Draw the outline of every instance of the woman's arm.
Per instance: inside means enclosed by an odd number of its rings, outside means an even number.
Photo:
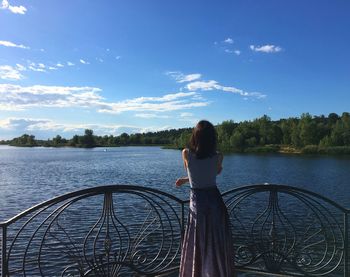
[[[185,148],[185,149],[182,150],[182,157],[184,165],[185,170],[187,171],[188,163],[188,152],[189,150]]]
[[[217,171],[217,175],[218,175],[222,172],[223,166],[222,167],[223,159],[223,154],[219,153],[218,154],[218,158]]]
[[[187,171],[188,161],[188,151],[187,149],[183,149],[182,152],[182,157],[184,165],[185,170]],[[181,177],[176,180],[175,184],[177,187],[181,186],[186,183],[189,182],[189,178],[187,177]]]

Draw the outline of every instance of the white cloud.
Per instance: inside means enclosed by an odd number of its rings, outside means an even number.
[[[86,65],[90,63],[82,59],[78,60],[81,62],[79,63],[86,64]]]
[[[0,45],[3,46],[8,47],[12,47],[26,49],[31,49],[27,46],[25,46],[21,44],[20,45],[18,44],[12,43],[14,42],[0,40]]]
[[[2,0],[1,6],[0,8],[3,9],[7,9],[11,11],[13,13],[18,14],[22,14],[22,15],[26,13],[27,9],[23,6],[22,5],[20,6],[13,6],[9,4],[8,0]]]
[[[103,99],[99,94],[100,89],[91,87],[75,87],[43,86],[39,85],[24,87],[24,86],[8,84],[0,84],[0,110],[23,110],[35,107],[61,107],[59,108],[68,107],[90,107],[96,105]]]
[[[19,72],[23,70],[21,64],[20,67],[14,67],[7,65],[0,65],[0,79],[7,80],[20,80],[24,78],[22,74]]]
[[[276,53],[282,51],[282,48],[280,46],[270,45],[266,45],[260,46],[250,45],[250,49],[255,52],[272,53]]]
[[[163,126],[161,127],[144,127],[140,129],[139,133],[155,132],[169,130],[174,129],[173,127],[169,126]]]
[[[0,84],[0,110],[23,110],[35,107],[43,107],[64,108],[68,107],[89,108],[95,109],[99,112],[104,113],[116,114],[129,111],[144,112],[164,112],[178,110],[182,110],[197,107],[205,107],[210,103],[203,100],[195,99],[198,93],[194,92],[183,92],[168,94],[158,97],[141,97],[115,102],[108,102],[100,95],[101,89],[92,87],[75,87],[53,86],[46,86],[38,85],[26,87],[18,85],[6,84]]]
[[[159,97],[140,97],[126,100],[114,103],[104,103],[99,111],[99,112],[115,114],[128,111],[141,111],[145,112],[149,111],[154,112],[163,112],[179,110],[188,109],[198,107],[203,107],[209,105],[209,102],[203,101],[199,101],[193,98],[198,94],[195,92],[178,92],[180,93],[169,94]]]
[[[26,69],[26,67],[20,64],[16,64],[17,69],[20,71],[25,71]]]
[[[56,70],[64,67],[64,64],[63,64],[59,62],[52,66],[49,66],[42,63],[35,63],[29,60],[27,61],[28,65],[27,69],[37,72],[46,72],[46,69],[51,70]]]
[[[74,134],[83,135],[85,129],[92,129],[96,135],[113,135],[115,136],[125,132],[130,134],[133,133],[141,133],[161,131],[172,129],[172,126],[151,127],[153,126],[146,127],[142,127],[134,125],[101,124],[81,124],[59,123],[50,119],[24,118],[18,118],[12,117],[1,120],[0,118],[0,130],[9,133],[13,133],[12,137],[21,135],[25,133],[33,134],[38,138],[47,139],[47,137],[52,137],[58,134],[67,138],[71,138]]]
[[[115,59],[118,60],[122,57],[120,56],[116,56]]]
[[[236,49],[236,50],[227,49],[223,50],[227,53],[233,53],[237,55],[238,57],[241,53],[241,51]]]
[[[220,85],[216,80],[205,81],[197,80],[201,78],[201,74],[198,73],[194,74],[185,75],[179,71],[170,71],[165,73],[170,76],[180,83],[187,82],[187,84],[185,87],[188,91],[193,92],[198,90],[203,91],[219,90],[233,93],[238,94],[245,97],[251,97],[261,99],[267,96],[259,92],[248,92],[241,89],[236,88],[232,86],[226,86]],[[192,99],[198,101],[202,100],[202,94],[194,94]],[[237,53],[234,54],[238,55]]]
[[[74,66],[75,64],[69,61],[67,63],[68,66]]]
[[[34,63],[30,63],[32,64],[28,66],[28,70],[29,69],[33,71],[40,72],[46,72],[45,69],[44,69],[40,67]]]
[[[166,115],[162,115],[151,113],[140,113],[133,115],[136,117],[148,119],[160,118],[165,119],[170,118],[170,116]]]
[[[178,83],[191,82],[193,81],[201,78],[201,74],[197,73],[191,74],[186,75],[178,71],[168,71],[170,72],[166,72],[166,75],[170,76],[178,82]]]
[[[220,85],[217,81],[213,80],[209,80],[211,81],[197,81],[187,84],[186,88],[191,91],[201,90],[203,91],[220,90],[226,92],[230,92],[236,94],[238,94],[245,97],[252,97],[260,99],[265,97],[267,96],[263,94],[258,92],[247,92],[241,89],[236,88],[231,86],[224,86]]]
[[[192,117],[193,115],[193,113],[185,112],[184,112],[180,114],[180,117]]]
[[[128,125],[104,124],[80,124],[58,123],[52,120],[48,119],[24,118],[18,118],[13,117],[0,120],[0,130],[11,131],[15,131],[20,134],[27,133],[43,133],[41,132],[56,134],[58,133],[62,135],[66,133],[83,134],[85,129],[92,129],[96,135],[118,135],[124,132],[132,133],[141,132],[146,128],[132,125]],[[150,130],[155,128],[148,127]]]
[[[228,38],[225,39],[224,42],[229,44],[233,44],[234,43],[233,39],[228,37]]]

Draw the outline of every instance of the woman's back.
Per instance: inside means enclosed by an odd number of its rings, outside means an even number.
[[[199,189],[203,188],[216,187],[216,177],[217,173],[218,161],[219,154],[216,153],[210,157],[203,159],[198,159],[194,153],[187,149],[188,154],[187,167],[188,175],[191,188]]]

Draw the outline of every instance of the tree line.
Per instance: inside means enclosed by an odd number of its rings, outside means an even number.
[[[235,123],[232,119],[225,121],[215,126],[218,134],[218,147],[221,152],[271,152],[312,153],[350,154],[350,113],[345,112],[340,115],[331,112],[328,116],[313,116],[308,113],[304,113],[299,117],[294,117],[273,121],[269,116],[265,115],[257,119]],[[64,146],[92,148],[93,147],[102,147],[136,145],[161,145],[179,149],[187,146],[193,128],[184,128],[163,131],[131,134],[124,133],[118,136],[109,135],[101,136],[94,135],[93,130],[86,129],[84,135],[76,135],[69,139],[62,138],[60,135],[48,140],[36,140],[34,136],[26,134],[8,141],[1,141],[2,144],[7,144],[15,146],[42,146],[59,147]]]
[[[300,118],[294,117],[273,121],[266,115],[250,121],[245,121],[237,123],[232,120],[224,121],[216,126],[218,137],[218,148],[223,152],[280,152],[303,153],[347,154],[350,154],[350,115],[347,111],[340,116],[335,113],[331,113],[327,116],[313,116],[308,113],[303,113]],[[187,143],[191,134],[191,131],[184,131],[174,142],[175,146],[179,148],[184,147]]]
[[[179,137],[181,133],[188,129],[176,129],[154,132],[130,134],[124,133],[118,136],[108,135],[100,136],[94,135],[93,130],[89,129],[85,129],[84,135],[75,135],[70,139],[65,139],[59,135],[47,140],[41,140],[35,139],[35,136],[26,134],[11,140],[4,141],[0,141],[0,144],[4,144],[12,146],[32,147],[36,146],[53,147],[80,147],[84,148],[103,147],[112,147],[134,145],[164,145],[172,146],[175,138]]]

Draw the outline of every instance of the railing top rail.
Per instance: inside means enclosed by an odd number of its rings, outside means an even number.
[[[171,194],[157,189],[140,186],[132,185],[108,185],[104,186],[100,186],[78,190],[54,197],[29,208],[22,212],[7,220],[0,222],[0,228],[7,226],[11,224],[30,213],[41,208],[56,202],[60,202],[73,197],[80,196],[85,194],[90,196],[95,195],[102,194],[108,192],[126,191],[130,190],[148,192],[160,194],[181,204],[188,203],[190,200],[183,200]],[[287,193],[290,192],[299,192],[307,194],[313,196],[322,200],[332,205],[343,212],[349,214],[350,210],[342,206],[334,201],[319,194],[308,190],[296,187],[285,185],[265,183],[260,184],[256,184],[238,187],[227,191],[222,194],[224,196],[232,193],[237,192],[244,190],[269,191],[275,190]]]
[[[173,195],[157,189],[140,186],[132,185],[106,185],[104,186],[100,186],[78,190],[54,197],[31,207],[16,215],[11,218],[0,223],[0,228],[7,226],[11,224],[25,216],[30,213],[53,203],[60,202],[70,198],[80,196],[85,194],[90,196],[94,195],[103,194],[107,192],[128,191],[139,191],[155,193],[169,198],[181,204],[185,203],[187,201],[182,200],[177,197]]]
[[[276,184],[270,183],[265,183],[261,184],[257,184],[242,186],[229,190],[223,193],[222,196],[243,190],[248,190],[267,191],[276,190],[282,192],[288,193],[289,192],[299,192],[310,195],[317,198],[322,200],[332,205],[343,212],[344,213],[350,213],[350,209],[348,209],[344,207],[336,202],[326,197],[319,194],[306,189],[301,188],[287,185]]]

